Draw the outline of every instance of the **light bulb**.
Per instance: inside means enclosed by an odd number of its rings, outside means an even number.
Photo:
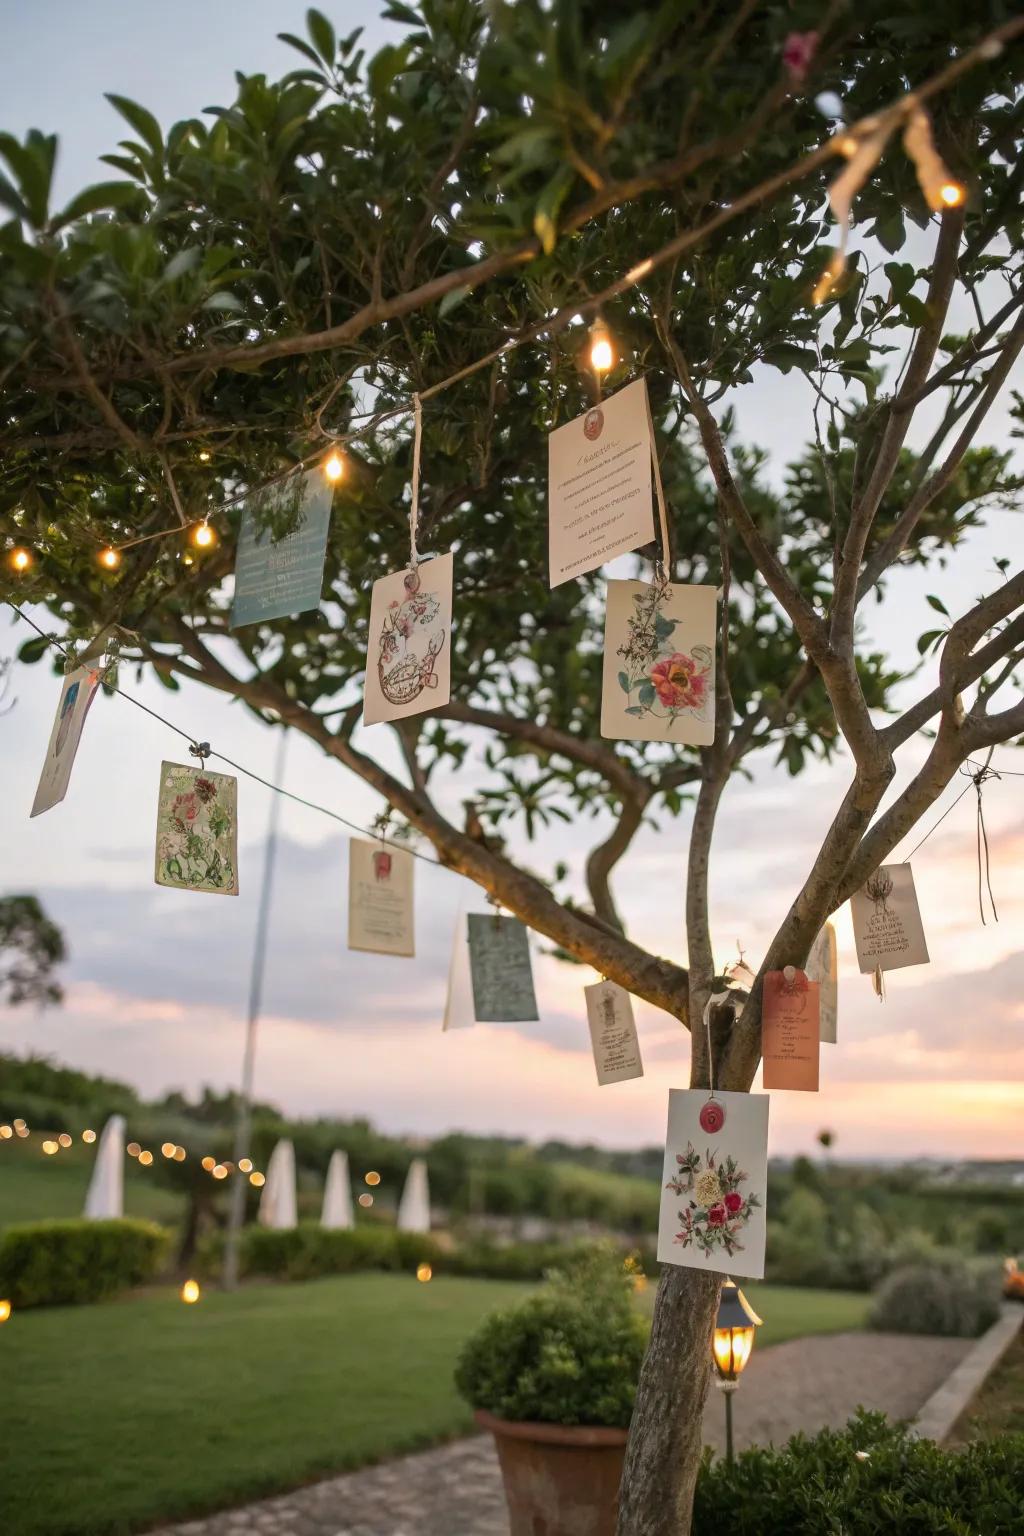
[[[358,1196],[358,1202],[361,1207],[368,1208],[372,1206],[374,1202],[374,1197],[368,1193],[363,1193]]]
[[[212,1171],[213,1177],[219,1180],[222,1180],[228,1176],[228,1170],[223,1164],[216,1164]]]
[[[424,1262],[418,1265],[416,1272],[416,1277],[419,1282],[426,1283],[432,1279],[432,1268],[430,1264]]]
[[[59,1146],[65,1149],[69,1148],[72,1144],[72,1138],[70,1134],[66,1133],[61,1133],[58,1137]]]
[[[183,1283],[180,1293],[180,1298],[183,1303],[188,1304],[195,1304],[200,1298],[200,1287],[198,1282],[193,1279],[188,1279]]]
[[[10,1318],[12,1310],[11,1304],[9,1300],[4,1299],[0,1301],[0,1323],[4,1323]]]
[[[197,548],[206,549],[211,548],[215,545],[217,537],[214,531],[205,520],[204,521],[194,526],[191,535],[191,541]]]
[[[180,1162],[186,1160],[186,1150],[183,1146],[177,1145],[175,1147],[172,1155],[174,1160]]]
[[[205,463],[209,461],[211,457],[210,452],[204,449],[199,451],[198,457],[200,461]]]
[[[370,1171],[365,1176],[365,1181],[368,1186],[376,1186],[380,1184],[381,1180],[381,1175],[375,1171]]]
[[[48,1139],[42,1143],[42,1151],[47,1155],[52,1155],[58,1152],[58,1144],[56,1140]]]
[[[121,564],[121,552],[110,545],[101,551],[97,556],[98,562],[102,567],[108,570],[116,570]]]
[[[0,1125],[0,1139],[12,1139],[14,1135],[13,1127],[7,1124]]]
[[[265,1183],[265,1176],[261,1172],[255,1171],[249,1175],[249,1181],[251,1185],[257,1188],[263,1187]]]
[[[20,574],[27,571],[33,565],[33,557],[31,551],[24,547],[19,546],[11,550],[8,556],[8,563],[13,571]]]
[[[594,322],[590,330],[591,343],[590,356],[590,364],[595,373],[600,374],[606,373],[613,368],[616,358],[610,334],[603,321],[598,320]]]
[[[344,460],[338,450],[333,450],[324,463],[323,467],[325,475],[330,482],[336,483],[343,478],[345,467]]]
[[[164,1142],[161,1147],[161,1153],[164,1158],[169,1159],[173,1158],[176,1150],[175,1144],[168,1142]]]
[[[960,183],[951,180],[942,184],[940,188],[939,195],[944,206],[952,208],[962,205],[966,197],[966,188]]]
[[[96,1132],[91,1129],[87,1129],[82,1132],[82,1141],[90,1145],[96,1141]]]
[[[146,1166],[150,1166],[153,1161],[153,1155],[151,1151],[145,1150],[139,1152],[138,1160],[141,1165]]]
[[[210,1172],[214,1169],[216,1161],[214,1157],[207,1155],[202,1158],[201,1165],[205,1171]]]
[[[246,1158],[241,1158],[238,1165],[240,1171],[247,1174],[252,1171],[253,1165],[250,1159]]]
[[[136,1158],[140,1155],[141,1149],[140,1144],[134,1141],[129,1143],[128,1144],[126,1150],[129,1155]]]

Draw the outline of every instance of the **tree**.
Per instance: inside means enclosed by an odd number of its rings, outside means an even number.
[[[765,754],[790,773],[843,751],[851,779],[822,845],[746,990],[711,1017],[718,1085],[746,1091],[759,1061],[761,980],[766,970],[803,962],[821,925],[926,813],[964,763],[1024,730],[1024,706],[995,696],[1011,684],[1024,647],[1024,576],[1001,559],[990,590],[922,638],[922,680],[914,702],[899,709],[910,674],[871,648],[857,627],[862,603],[897,596],[900,569],[943,561],[1020,487],[1006,452],[976,442],[1024,342],[1020,215],[1020,19],[1005,22],[1003,6],[936,0],[927,6],[691,5],[427,0],[387,7],[407,35],[369,59],[312,11],[298,69],[279,82],[241,76],[233,105],[164,130],[141,105],[111,98],[132,134],[108,160],[124,176],[51,211],[52,138],[0,139],[8,170],[0,298],[4,518],[8,537],[37,551],[36,566],[10,584],[23,600],[46,604],[71,641],[113,621],[124,628],[124,652],[169,685],[194,679],[307,736],[362,780],[437,854],[553,943],[689,1026],[722,980],[708,919],[708,871],[718,808],[727,783]],[[549,591],[545,571],[544,433],[589,403],[583,324],[601,310],[624,358],[609,385],[647,374],[671,519],[673,579],[721,585],[716,741],[701,752],[603,742],[598,732],[602,581],[595,574]],[[334,512],[321,611],[228,637],[225,594],[239,507],[215,519],[222,542],[204,556],[175,531],[355,431]],[[688,1527],[719,1278],[665,1267],[629,1445],[619,1521],[623,1536],[676,1536]],[[420,548],[457,551],[453,702],[395,731],[359,729],[370,584],[406,562],[411,396],[458,374],[460,381],[425,399]],[[625,932],[612,882],[643,821],[684,813],[691,819],[685,902],[687,966],[653,955]],[[810,446],[778,492],[761,453],[736,438],[730,404],[757,367],[806,376]],[[830,256],[824,189],[847,150],[890,128],[890,144],[856,199],[857,228],[869,238],[818,307],[809,298]],[[924,104],[966,202],[932,215],[901,145],[902,128]],[[544,865],[544,826],[570,816],[593,818],[596,838],[582,874]],[[486,775],[486,790],[461,818],[460,768]],[[975,317],[966,336],[948,331],[950,303],[966,293]],[[839,95],[847,125],[834,136],[814,100]],[[707,1044],[692,1032],[692,1084],[708,1083]],[[99,567],[95,551],[136,539],[116,571]],[[500,836],[514,829],[532,839],[530,868]],[[795,61],[780,63],[790,28],[805,27]],[[919,412],[932,424],[922,449],[910,449]]]
[[[64,991],[54,977],[55,967],[67,957],[61,929],[49,919],[37,898],[30,895],[13,895],[0,898],[0,1004],[13,1007],[31,1003],[39,1006],[62,1001]]]

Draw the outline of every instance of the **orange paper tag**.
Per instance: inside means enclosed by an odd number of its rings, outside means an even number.
[[[810,981],[803,971],[788,966],[785,971],[766,972],[763,986],[762,1017],[763,1087],[767,1089],[817,1091],[819,1086],[820,989],[818,982]]]

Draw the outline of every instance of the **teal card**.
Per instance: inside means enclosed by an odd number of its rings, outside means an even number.
[[[245,504],[236,557],[234,597],[231,614],[230,628],[298,614],[319,607],[333,490],[318,467],[302,475],[288,477]]]
[[[470,913],[467,918],[469,953],[475,1018],[479,1022],[511,1022],[535,1020],[539,1018],[534,987],[527,929],[517,918]]]

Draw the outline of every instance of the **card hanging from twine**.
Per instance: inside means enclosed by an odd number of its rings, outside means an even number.
[[[711,1011],[715,1006],[732,1003],[732,994],[728,990],[710,995],[703,1011],[703,1021],[706,1033],[708,1058],[709,1098],[700,1110],[699,1121],[702,1129],[709,1134],[714,1134],[721,1130],[725,1122],[725,1109],[715,1097],[714,1088],[713,1049],[711,1027]]]

